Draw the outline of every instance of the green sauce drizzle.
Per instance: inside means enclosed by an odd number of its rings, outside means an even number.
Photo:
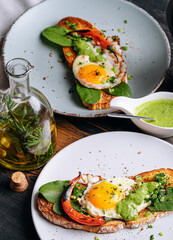
[[[156,182],[144,182],[141,187],[136,190],[135,192],[131,193],[124,199],[117,203],[116,208],[116,212],[120,214],[123,218],[124,220],[128,221],[137,219],[138,215],[138,213],[137,206],[141,205],[145,199],[147,195],[149,195],[158,187],[158,183]]]

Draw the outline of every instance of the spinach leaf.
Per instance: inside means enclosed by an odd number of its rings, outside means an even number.
[[[62,207],[61,202],[61,198],[59,198],[58,201],[55,202],[53,206],[53,210],[56,214],[61,215],[65,215],[65,213]]]
[[[93,104],[97,103],[100,99],[101,95],[101,90],[91,89],[93,88],[87,88],[83,86],[78,82],[76,84],[76,88],[79,95],[82,100],[89,104]]]
[[[67,29],[59,26],[52,26],[47,28],[42,31],[42,36],[46,38],[48,40],[61,46],[66,46],[70,47],[73,46],[73,42],[72,39],[68,38],[66,35],[66,34],[71,31]]]
[[[62,195],[66,188],[69,182],[70,181],[63,181],[57,180],[59,181],[50,182],[40,187],[39,192],[47,201],[54,204],[53,206],[53,210],[56,214],[60,215],[64,215],[65,214],[62,207],[61,203],[61,199]],[[72,195],[75,198],[70,200],[73,208],[77,211],[81,213],[86,215],[87,214],[85,210],[82,209],[80,205],[76,199],[79,197],[81,197],[86,188],[86,187],[82,185],[79,183],[77,183],[74,188]]]
[[[120,84],[113,88],[105,89],[104,91],[110,94],[110,95],[119,96],[124,96],[131,97],[131,90],[128,84],[122,81]]]
[[[161,201],[155,201],[155,203],[151,206],[147,207],[151,210],[154,211],[173,211],[173,187],[167,187],[166,193],[162,199],[159,200]]]
[[[48,202],[53,203],[57,202],[57,199],[60,198],[65,189],[65,188],[69,182],[70,181],[61,181],[57,180],[59,181],[50,182],[40,187],[39,191],[42,195]]]
[[[82,209],[80,204],[79,204],[77,200],[71,199],[71,204],[74,209],[78,212],[85,215],[90,215],[83,209]]]

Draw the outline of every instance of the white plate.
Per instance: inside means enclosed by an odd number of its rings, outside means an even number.
[[[119,35],[121,42],[121,46],[125,46],[128,41],[128,50],[124,58],[127,64],[128,74],[132,74],[134,77],[129,83],[132,90],[132,97],[142,97],[157,89],[163,80],[165,73],[170,63],[170,47],[167,38],[165,34],[157,22],[146,12],[140,8],[129,2],[121,0],[59,0],[49,0],[41,3],[30,9],[21,16],[12,26],[4,41],[4,63],[15,57],[23,57],[30,61],[35,67],[34,71],[31,75],[31,85],[43,92],[50,102],[55,112],[67,115],[83,117],[93,117],[104,114],[110,110],[102,110],[92,111],[85,108],[82,104],[77,93],[69,94],[73,79],[73,75],[70,69],[64,64],[58,62],[59,56],[57,49],[51,47],[40,41],[40,33],[47,27],[54,25],[61,19],[67,16],[73,16],[85,19],[97,26],[101,30],[107,30],[106,36]],[[125,33],[118,32],[118,28],[123,28]],[[126,18],[128,23],[123,23]],[[52,57],[48,56],[51,51]],[[46,76],[46,80],[42,79]]]
[[[32,200],[31,204],[33,221],[39,237],[43,240],[53,239],[64,240],[80,239],[85,240],[94,240],[97,234],[82,231],[66,229],[53,224],[44,219],[38,211],[36,205],[36,198],[39,188],[44,184],[51,181],[60,180],[69,180],[77,176],[79,171],[83,173],[90,173],[106,177],[119,176],[126,176],[135,175],[142,172],[159,168],[173,168],[173,146],[159,139],[143,134],[127,132],[110,132],[93,135],[82,139],[71,144],[62,150],[56,155],[52,159],[44,168],[40,174],[33,189]],[[150,239],[150,235],[154,234],[155,239],[159,239],[159,232],[164,232],[164,239],[171,240],[172,238],[173,224],[173,214],[166,217],[158,220],[153,224],[153,229],[147,229],[147,226],[143,226],[144,230],[138,229],[127,229],[115,233],[99,235],[99,240],[126,239],[130,239],[143,240]]]

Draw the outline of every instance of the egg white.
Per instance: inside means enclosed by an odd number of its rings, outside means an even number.
[[[101,89],[105,89],[112,88],[116,86],[121,83],[122,79],[126,73],[126,65],[122,58],[121,53],[122,55],[122,50],[120,50],[120,46],[118,44],[114,43],[115,52],[117,51],[119,61],[117,64],[116,58],[114,55],[107,50],[103,50],[103,56],[105,60],[101,62],[92,62],[89,60],[89,56],[80,55],[75,58],[77,59],[74,60],[72,69],[75,77],[82,85],[87,87],[88,88]],[[80,78],[79,73],[80,69],[86,66],[91,65],[102,66],[106,72],[107,78],[106,80],[99,84],[94,83],[94,80],[91,82],[84,79]],[[89,45],[96,55],[100,55],[99,54],[96,49],[101,49],[101,47],[100,46],[96,46],[89,42],[87,44]],[[115,78],[113,82],[107,80],[111,77]],[[116,71],[112,70],[116,68]],[[93,78],[92,75],[91,78]]]

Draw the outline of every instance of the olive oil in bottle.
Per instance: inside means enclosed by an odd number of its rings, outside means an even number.
[[[1,97],[0,127],[0,165],[13,170],[22,170],[22,171],[35,169],[44,165],[53,155],[56,151],[57,141],[57,134],[55,122],[50,104],[43,94],[37,90],[29,86],[29,73],[33,67],[30,64],[27,60],[19,58],[7,62],[6,71],[9,76],[10,87]]]

